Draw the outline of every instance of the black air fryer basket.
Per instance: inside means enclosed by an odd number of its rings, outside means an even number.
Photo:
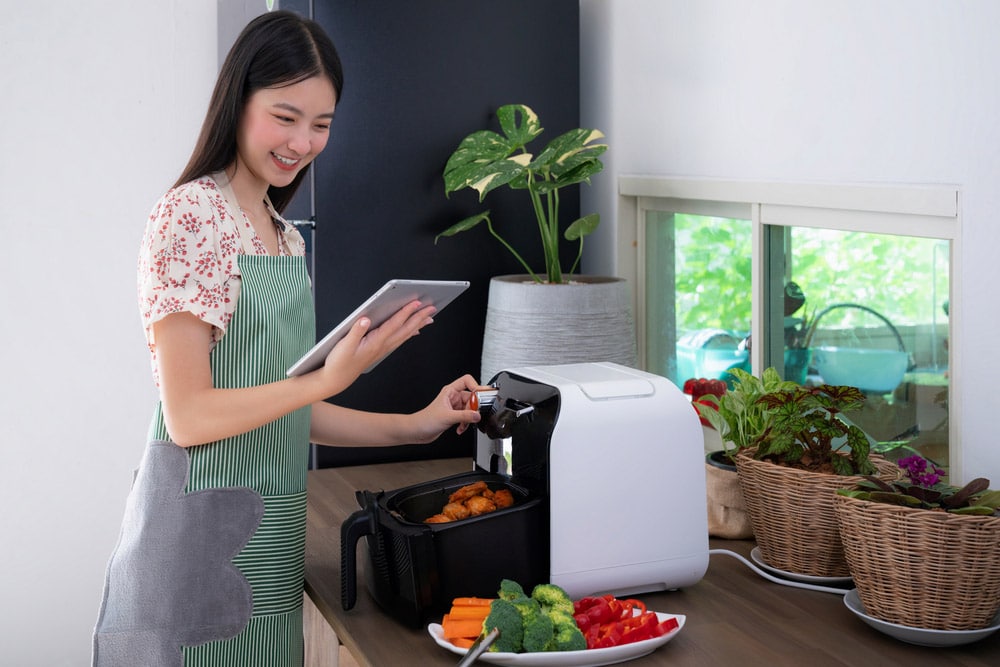
[[[500,475],[481,472],[469,472],[388,492],[359,491],[356,496],[361,507],[344,522],[341,528],[342,605],[345,610],[352,609],[356,600],[356,548],[359,538],[365,537],[369,558],[366,575],[369,591],[381,607],[398,620],[413,627],[419,627],[431,620],[440,620],[454,598],[468,596],[495,597],[501,578],[513,579],[528,587],[544,581],[548,567],[548,545],[541,497],[531,497],[528,491]],[[440,512],[454,490],[481,480],[486,481],[491,490],[509,489],[515,498],[513,506],[482,515],[448,523],[424,524],[424,519]]]

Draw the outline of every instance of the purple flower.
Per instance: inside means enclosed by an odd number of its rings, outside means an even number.
[[[897,465],[905,471],[908,478],[915,484],[924,488],[931,488],[938,484],[944,474],[943,470],[933,465],[928,471],[928,461],[919,455],[915,454],[898,460]]]

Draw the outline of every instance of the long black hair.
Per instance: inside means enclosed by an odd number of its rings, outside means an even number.
[[[334,88],[336,101],[340,101],[343,85],[342,65],[333,43],[317,23],[289,11],[281,10],[263,14],[252,20],[243,30],[230,50],[221,68],[196,145],[190,158],[175,186],[226,168],[237,158],[237,131],[247,101],[259,89],[291,85],[317,75],[328,77]],[[285,187],[269,187],[268,196],[278,212],[282,212],[295,193],[308,170],[308,165]]]

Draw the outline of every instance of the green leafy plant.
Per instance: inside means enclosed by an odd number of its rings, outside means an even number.
[[[801,318],[787,318],[792,321],[786,326],[784,334],[785,346],[790,349],[808,349],[815,330],[815,310],[811,313],[807,313]]]
[[[767,393],[757,400],[770,412],[770,423],[753,444],[756,448],[754,458],[811,470],[831,472],[841,475],[874,475],[877,469],[870,460],[870,443],[866,434],[858,427],[843,420],[842,414],[863,408],[866,396],[856,387],[825,385],[816,387],[794,386]]]
[[[733,378],[732,387],[719,396],[708,393],[700,397],[694,404],[700,416],[719,432],[730,461],[740,449],[753,446],[769,427],[774,409],[760,400],[764,397],[784,390],[790,390],[796,386],[793,382],[784,381],[774,368],[765,369],[759,378],[739,368],[734,368],[727,371]]]
[[[478,191],[480,203],[489,192],[506,184],[513,190],[526,190],[534,209],[545,260],[545,274],[549,283],[564,283],[559,255],[560,233],[559,216],[560,190],[567,186],[589,181],[590,177],[604,169],[598,157],[608,148],[606,144],[594,143],[605,136],[597,129],[573,129],[555,138],[536,155],[527,151],[527,146],[544,131],[535,112],[525,105],[513,104],[500,107],[497,115],[503,135],[487,130],[476,131],[464,138],[450,157],[444,169],[445,195],[468,187]],[[536,282],[543,282],[522,257],[497,231],[487,210],[460,221],[435,237],[435,241],[473,228],[485,221],[490,232],[520,263]],[[561,235],[569,242],[580,241],[577,257],[569,272],[574,273],[582,255],[583,238],[593,232],[599,224],[599,214],[589,214],[571,223]]]
[[[869,501],[900,505],[909,507],[960,514],[992,516],[1000,516],[1000,491],[990,491],[988,479],[978,477],[962,487],[953,486],[942,482],[944,472],[916,453],[896,462],[906,473],[906,478],[888,482],[873,476],[867,476],[852,489],[838,489],[838,494]]]
[[[795,317],[795,313],[804,307],[806,303],[806,297],[800,286],[792,281],[787,281],[784,287],[783,301],[784,313],[784,340],[786,348],[793,349],[807,349],[812,335],[812,325],[814,321],[815,311],[811,315],[807,312],[801,317]]]

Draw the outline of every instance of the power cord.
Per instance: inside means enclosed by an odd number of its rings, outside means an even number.
[[[718,554],[730,556],[741,561],[763,578],[778,584],[815,591],[839,594],[844,595],[849,592],[847,589],[823,586],[790,580],[776,577],[758,567],[753,563],[740,554],[726,549],[709,549],[709,555]]]

